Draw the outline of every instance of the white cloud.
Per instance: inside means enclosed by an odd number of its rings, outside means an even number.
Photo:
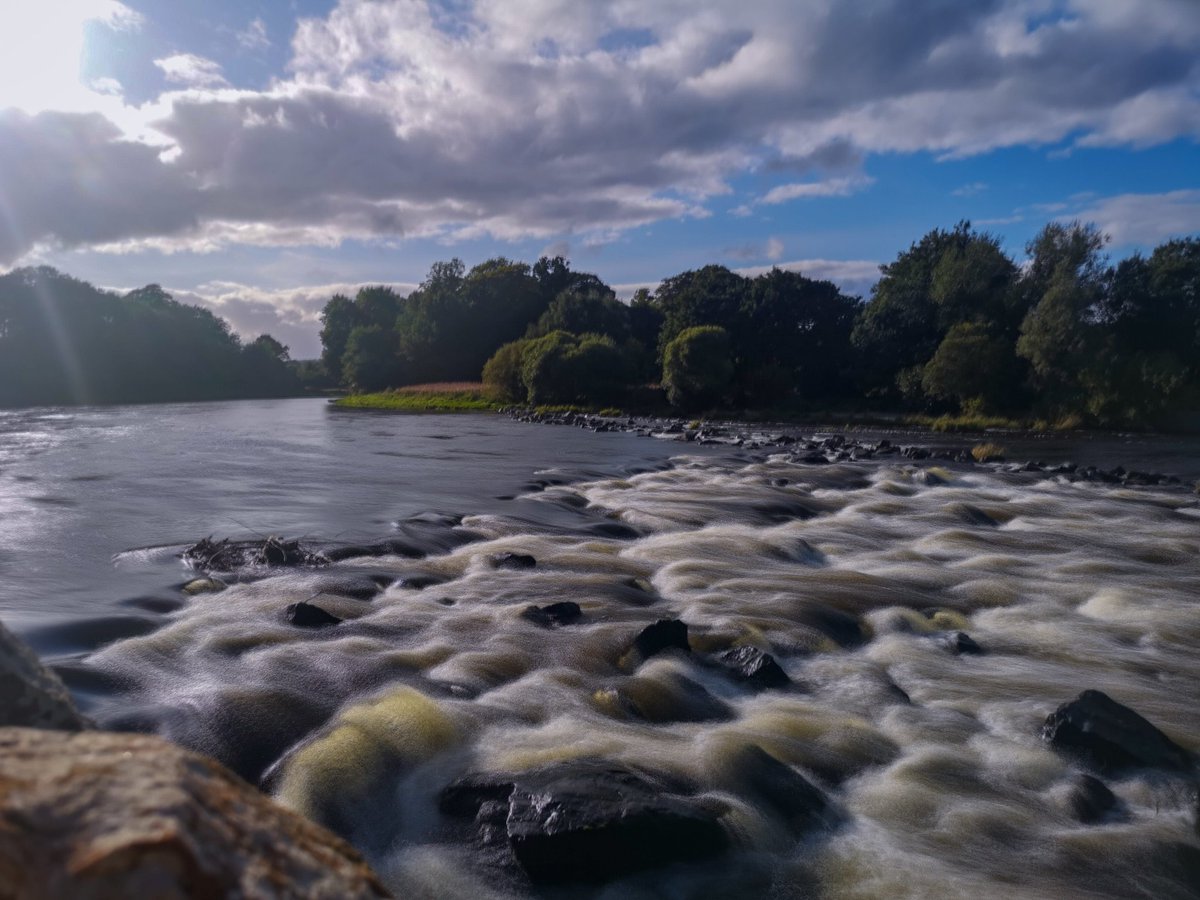
[[[961,198],[967,198],[976,196],[986,191],[989,187],[987,183],[976,181],[961,186],[951,192],[953,196]]]
[[[775,205],[801,198],[828,197],[844,197],[860,192],[875,182],[873,178],[859,175],[834,178],[815,182],[790,183],[778,186],[770,190],[756,202],[766,205]]]
[[[222,73],[221,66],[215,61],[190,53],[182,53],[154,60],[154,65],[163,71],[167,81],[189,87],[204,88],[228,87],[228,83]]]
[[[237,41],[242,48],[252,51],[265,49],[271,47],[271,42],[268,36],[265,21],[261,18],[254,18],[242,31],[237,34]]]
[[[1092,222],[1103,232],[1110,236],[1115,247],[1136,247],[1149,248],[1173,237],[1188,235],[1200,235],[1200,190],[1189,189],[1153,194],[1126,194],[1098,199],[1086,207],[1060,217],[1061,221],[1078,220]]]
[[[175,249],[413,237],[571,240],[583,244],[664,219],[703,217],[739,175],[770,176],[762,197],[731,209],[738,216],[761,203],[847,195],[870,186],[860,167],[870,153],[926,152],[955,158],[1013,145],[1136,146],[1200,136],[1200,7],[1192,0],[977,0],[875,0],[868,18],[853,4],[814,0],[657,0],[477,0],[469,5],[343,0],[327,15],[298,21],[288,70],[264,90],[235,90],[216,62],[185,52],[157,61],[172,83],[184,86],[137,110],[78,85],[78,44],[64,52],[11,28],[0,42],[0,84],[30,91],[24,109],[94,109],[121,128],[102,137],[95,123],[49,118],[0,121],[0,148],[13,139],[36,158],[38,147],[64,168],[51,183],[77,195],[68,203],[0,168],[7,226],[0,225],[0,262],[39,243]],[[65,0],[77,24],[103,13],[110,24],[132,20],[99,0]],[[26,41],[55,55],[53,67],[34,57],[10,73],[3,50]],[[175,204],[166,211],[157,195],[129,183],[117,160],[138,158],[142,176]],[[43,0],[16,0],[29,11],[29,33],[36,38]],[[41,88],[69,72],[76,93]],[[137,149],[150,137],[161,143],[148,158]]]
[[[765,256],[770,260],[774,261],[779,260],[784,255],[785,249],[783,242],[777,238],[773,237],[767,241],[765,249]]]

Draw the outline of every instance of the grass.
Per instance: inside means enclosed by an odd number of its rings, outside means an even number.
[[[976,461],[981,463],[995,461],[1003,461],[1007,452],[1003,446],[989,442],[975,445],[971,450],[971,454]]]
[[[340,408],[418,412],[461,412],[494,411],[501,406],[487,392],[481,382],[444,382],[406,386],[375,393],[353,394],[331,401]]]

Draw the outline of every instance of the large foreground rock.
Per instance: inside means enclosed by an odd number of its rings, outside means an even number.
[[[86,732],[75,734],[5,727],[0,730],[0,898],[66,897],[99,900],[123,898],[374,898],[388,894],[354,848],[313,823],[274,803],[213,761],[151,736]]]
[[[1043,737],[1055,748],[1076,756],[1103,773],[1116,774],[1132,768],[1155,768],[1183,772],[1191,769],[1193,762],[1189,754],[1138,713],[1097,690],[1085,690],[1075,699],[1061,706],[1047,718],[1043,728]]]
[[[88,723],[75,708],[65,687],[59,679],[41,663],[34,652],[15,637],[4,625],[0,623],[0,726],[15,726],[75,731],[88,727]]]

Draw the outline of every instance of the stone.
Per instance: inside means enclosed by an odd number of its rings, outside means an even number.
[[[832,810],[824,793],[796,770],[768,754],[758,746],[751,744],[738,751],[731,760],[729,767],[733,780],[732,787],[759,807],[769,811],[785,822],[793,833],[798,834],[830,824],[833,818]]]
[[[791,683],[791,679],[771,655],[751,646],[746,646],[725,651],[717,658],[719,663],[733,679],[757,690],[786,687]]]
[[[1078,757],[1101,772],[1115,774],[1136,768],[1156,768],[1184,772],[1192,768],[1193,762],[1189,754],[1138,713],[1096,690],[1085,690],[1075,699],[1062,705],[1045,720],[1042,737],[1056,749]]]
[[[521,614],[522,618],[546,628],[571,624],[579,620],[582,616],[582,610],[577,603],[569,601],[563,601],[540,607],[533,605],[527,607]]]
[[[532,555],[509,552],[493,555],[490,561],[493,568],[502,569],[531,569],[536,567],[536,560]]]
[[[668,649],[679,649],[686,653],[690,651],[686,624],[676,619],[661,619],[641,630],[634,640],[633,647],[642,660],[648,659]]]
[[[0,893],[7,897],[156,898],[248,897],[377,898],[389,894],[355,849],[322,828],[275,803],[209,759],[152,736],[90,732],[70,734],[29,729],[0,728]]]
[[[513,859],[535,884],[606,881],[671,863],[708,860],[726,851],[730,841],[716,814],[690,797],[686,787],[664,776],[600,760],[584,758],[517,775],[473,775],[452,784],[441,793],[441,810],[463,818],[474,814],[481,839],[505,842]]]
[[[947,648],[957,655],[980,655],[984,653],[983,649],[977,642],[964,632],[960,631],[946,637],[945,641]]]
[[[1103,782],[1094,776],[1083,774],[1077,779],[1070,792],[1067,799],[1070,810],[1079,821],[1085,824],[1092,824],[1102,819],[1104,815],[1116,806],[1117,798]]]
[[[58,677],[42,664],[35,653],[0,623],[0,726],[15,726],[72,731],[77,731],[89,727],[89,723],[76,709],[66,688]]]
[[[287,619],[291,624],[301,627],[320,627],[339,624],[342,619],[328,612],[319,606],[305,601],[287,605],[285,613]]]
[[[212,593],[219,592],[225,589],[227,585],[219,579],[213,578],[196,578],[184,584],[181,590],[185,593],[192,596],[207,593]]]

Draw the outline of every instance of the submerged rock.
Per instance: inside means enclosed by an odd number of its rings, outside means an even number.
[[[285,614],[287,619],[291,624],[301,627],[319,627],[340,624],[343,620],[314,604],[304,601],[287,606]]]
[[[634,639],[632,648],[644,661],[668,649],[678,649],[689,653],[688,630],[686,624],[676,619],[660,619],[642,630]]]
[[[58,677],[41,663],[35,653],[0,623],[0,726],[14,726],[75,731],[88,727],[89,723],[76,709],[66,688]]]
[[[729,767],[732,788],[784,821],[793,833],[799,834],[830,823],[834,817],[828,800],[823,792],[797,771],[767,753],[758,746],[751,744],[738,751],[730,761]]]
[[[945,643],[948,649],[957,655],[981,655],[986,651],[973,639],[969,635],[964,632],[959,631],[950,635],[945,638]]]
[[[791,679],[771,655],[751,646],[746,646],[729,650],[719,655],[717,661],[733,679],[756,689],[764,689],[785,687],[791,683]]]
[[[472,775],[443,789],[439,804],[443,812],[458,817],[474,816],[484,843],[504,841],[517,865],[536,883],[601,882],[670,863],[707,860],[727,850],[730,841],[716,814],[687,795],[685,787],[665,777],[599,760],[578,760],[512,776]]]
[[[184,584],[181,589],[186,594],[194,596],[199,594],[220,592],[225,589],[227,585],[219,579],[206,577],[194,579]]]
[[[272,536],[263,541],[231,541],[227,539],[213,541],[211,537],[205,538],[184,550],[181,556],[193,569],[204,572],[231,572],[248,566],[287,567],[317,567],[325,565],[330,561],[328,557],[302,546],[299,541],[288,541]]]
[[[536,567],[536,560],[532,555],[509,552],[504,552],[491,557],[490,562],[493,567],[499,569],[531,569]]]
[[[389,895],[356,850],[319,826],[279,806],[211,760],[152,736],[93,732],[67,734],[27,729],[0,728],[0,892],[11,897],[264,897],[369,898]]]
[[[1132,768],[1159,768],[1176,771],[1187,771],[1193,766],[1190,755],[1139,714],[1097,690],[1085,690],[1075,699],[1061,706],[1047,718],[1043,728],[1043,738],[1056,749],[1078,756],[1086,763],[1105,773],[1116,773]]]
[[[1077,779],[1068,796],[1068,804],[1074,816],[1082,823],[1091,824],[1098,821],[1117,804],[1117,798],[1109,788],[1096,777],[1084,774]]]
[[[540,607],[532,605],[523,610],[520,617],[543,627],[551,627],[571,624],[579,620],[582,616],[582,610],[577,603],[570,601],[563,601]]]

